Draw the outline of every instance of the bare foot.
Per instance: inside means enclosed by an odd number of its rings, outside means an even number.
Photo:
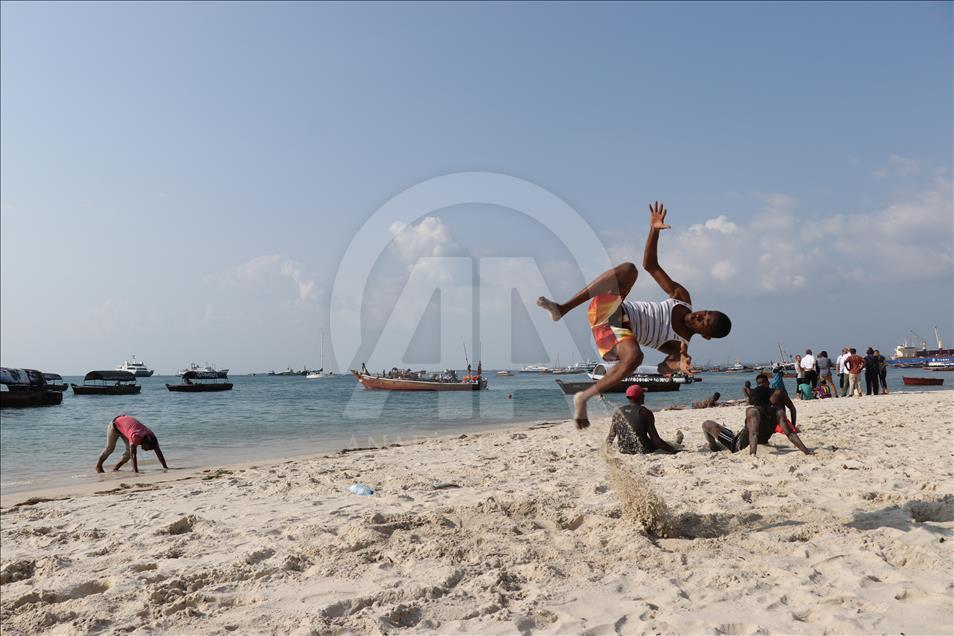
[[[102,466],[103,465],[97,464],[95,468],[95,471],[98,473],[102,473],[105,471],[104,470]]]
[[[584,398],[582,393],[575,394],[573,399],[574,407],[574,419],[577,429],[581,430],[591,426],[587,416],[586,399]]]
[[[547,311],[553,321],[558,321],[562,318],[562,314],[557,303],[542,296],[536,300],[537,305]]]

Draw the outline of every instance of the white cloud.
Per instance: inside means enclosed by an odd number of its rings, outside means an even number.
[[[271,254],[256,257],[237,267],[234,272],[235,279],[243,284],[258,286],[285,286],[289,280],[293,283],[297,298],[295,302],[301,304],[315,297],[318,291],[317,281],[306,276],[300,263],[278,254]]]
[[[723,234],[735,234],[739,229],[737,225],[729,220],[725,215],[721,215],[715,218],[707,220],[704,224],[697,224],[689,227],[689,231],[699,235],[706,230],[711,230]]]
[[[954,206],[952,202],[952,182],[939,177],[915,196],[871,211],[857,214],[824,214],[797,209],[797,200],[785,194],[751,193],[763,202],[763,211],[747,221],[720,216],[680,231],[678,226],[661,237],[660,261],[672,277],[697,295],[741,297],[769,294],[800,293],[807,290],[838,290],[850,286],[913,282],[950,278],[954,272]],[[614,245],[608,249],[615,262],[626,260],[641,263],[642,246],[635,243]]]
[[[413,267],[418,260],[423,257],[431,257],[452,256],[459,247],[451,237],[449,229],[439,217],[428,216],[416,224],[409,224],[398,222],[392,223],[389,229],[393,236],[392,244],[396,253],[403,263],[409,268]]]

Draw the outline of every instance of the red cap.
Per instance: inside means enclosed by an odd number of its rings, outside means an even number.
[[[638,384],[635,384],[627,388],[626,393],[626,397],[630,399],[638,399],[642,397],[644,393],[644,389]]]

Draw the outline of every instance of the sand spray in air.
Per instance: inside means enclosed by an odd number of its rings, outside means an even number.
[[[624,467],[618,455],[611,453],[608,445],[604,443],[600,449],[600,455],[607,467],[607,481],[616,494],[621,504],[623,517],[642,525],[651,537],[669,537],[674,527],[673,518],[665,501],[655,493],[644,476],[637,476]]]

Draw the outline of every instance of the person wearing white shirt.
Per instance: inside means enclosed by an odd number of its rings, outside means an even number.
[[[801,365],[805,372],[805,382],[811,385],[813,392],[817,385],[818,375],[816,361],[811,349],[806,349],[806,353],[801,360]]]
[[[845,362],[848,356],[848,347],[843,347],[841,354],[837,357],[836,362],[837,371],[839,376],[840,397],[844,397],[847,395],[848,381],[848,373]]]

